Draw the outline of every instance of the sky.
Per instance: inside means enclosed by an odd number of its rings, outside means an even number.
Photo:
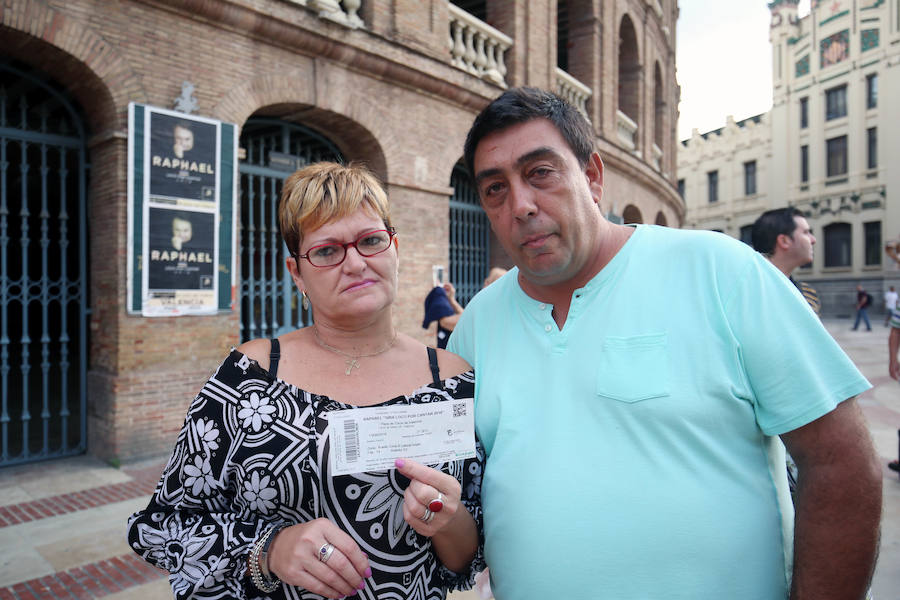
[[[677,25],[676,58],[677,81],[681,87],[680,113],[677,140],[688,139],[694,127],[702,133],[723,127],[729,114],[738,121],[768,111],[772,105],[772,53],[768,38],[770,17],[767,0],[679,0],[680,13]],[[798,11],[801,16],[809,13],[809,0],[801,0]]]

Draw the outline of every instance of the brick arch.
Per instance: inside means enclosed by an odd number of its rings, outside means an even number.
[[[51,7],[43,0],[31,0],[0,8],[0,35],[4,40],[4,54],[40,70],[51,76],[66,89],[84,110],[90,131],[97,134],[109,129],[116,129],[125,126],[129,101],[146,102],[147,95],[139,79],[124,58],[102,36],[81,24],[75,22]]]
[[[382,147],[373,133],[365,126],[351,117],[316,105],[315,93],[307,81],[310,75],[305,71],[295,73],[261,76],[231,90],[212,111],[218,118],[240,124],[244,124],[251,115],[279,118],[298,123],[317,131],[337,145],[347,159],[362,161],[384,181],[389,181],[386,157]]]

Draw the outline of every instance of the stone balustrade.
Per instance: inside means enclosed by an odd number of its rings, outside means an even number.
[[[352,29],[363,27],[364,23],[361,18],[357,14],[361,6],[362,0],[287,0],[290,2],[302,6],[316,12],[320,18],[327,19],[345,26]]]
[[[562,69],[556,68],[556,90],[558,94],[579,110],[589,120],[587,109],[587,103],[592,95],[591,89]]]
[[[635,122],[624,113],[617,109],[617,134],[618,138],[627,149],[634,151],[637,147],[636,142],[636,138],[638,127],[637,123]]]
[[[506,87],[505,76],[507,71],[504,58],[505,51],[512,46],[512,39],[499,31],[452,4],[448,3],[449,15],[449,37],[448,41],[452,64],[458,68],[502,87]]]

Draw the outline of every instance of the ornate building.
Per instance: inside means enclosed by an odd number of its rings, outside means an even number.
[[[691,138],[682,142],[678,157],[679,186],[688,208],[686,227],[718,230],[748,242],[752,223],[765,210],[793,205],[805,213],[817,239],[814,262],[795,274],[817,288],[823,303],[823,316],[846,316],[853,313],[856,285],[861,282],[878,300],[887,286],[900,284],[900,272],[883,251],[885,243],[900,239],[900,212],[897,195],[900,190],[900,171],[891,168],[890,160],[900,155],[900,126],[889,100],[900,92],[900,15],[899,0],[852,0],[812,1],[810,14],[799,19],[796,0],[780,0],[768,3],[771,11],[770,39],[773,57],[773,108],[767,113],[737,123],[730,119],[724,128],[702,134],[695,130]]]
[[[475,294],[489,266],[508,261],[497,249],[460,162],[464,135],[478,111],[509,86],[530,85],[557,90],[579,106],[592,121],[607,169],[602,209],[614,218],[681,225],[685,208],[675,189],[675,129],[678,88],[675,78],[675,26],[678,10],[675,0],[535,0],[531,1],[347,0],[6,0],[0,3],[0,388],[2,398],[0,466],[84,452],[124,460],[168,452],[188,403],[231,344],[309,323],[283,268],[285,254],[273,221],[282,180],[298,165],[324,158],[365,161],[387,185],[401,242],[401,289],[395,318],[402,331],[432,341],[421,328],[422,302],[431,284],[431,265],[446,265],[463,301]],[[144,265],[131,254],[140,232],[130,218],[129,190],[129,105],[133,105],[181,111],[219,124],[236,136],[238,151],[228,151],[227,134],[221,153],[234,155],[234,214],[218,214],[225,229],[216,252],[235,256],[204,277],[218,282],[225,309],[206,316],[148,317],[133,308]],[[132,125],[145,113],[132,109]],[[197,254],[208,264],[212,254]]]

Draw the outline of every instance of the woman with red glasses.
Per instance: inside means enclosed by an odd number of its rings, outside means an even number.
[[[335,447],[351,453],[347,422],[356,427],[365,408],[376,407],[402,416],[420,408],[469,406],[474,394],[474,375],[467,363],[456,355],[430,348],[396,330],[391,313],[398,289],[399,243],[391,223],[387,198],[379,182],[363,167],[318,162],[295,173],[286,180],[278,213],[282,235],[291,255],[286,265],[298,290],[313,307],[313,325],[272,339],[251,340],[233,351],[195,398],[159,485],[147,508],[129,519],[129,541],[133,549],[151,563],[168,571],[176,598],[369,598],[440,599],[452,588],[467,589],[484,563],[479,543],[482,452],[477,442],[474,458],[426,466],[399,456],[392,468],[343,475]]]

